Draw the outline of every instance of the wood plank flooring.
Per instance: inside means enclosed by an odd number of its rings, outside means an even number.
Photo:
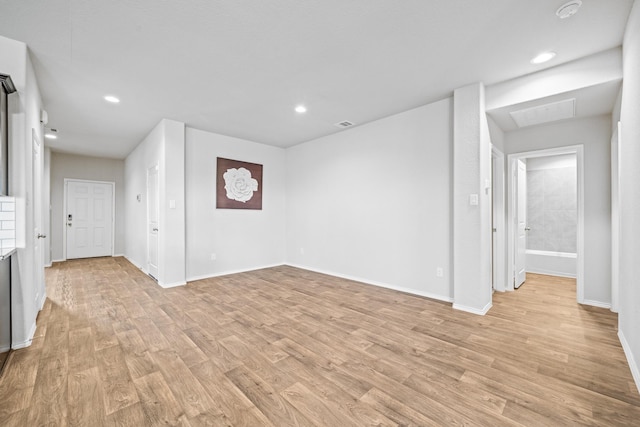
[[[616,334],[617,316],[608,310],[575,304],[575,281],[531,274],[519,291],[494,295],[494,306],[485,317],[455,311],[445,303],[284,266],[190,283],[185,287],[163,289],[121,257],[60,262],[46,271],[48,299],[39,317],[33,346],[13,352],[8,370],[0,381],[0,426],[140,426],[171,425],[198,426],[424,426],[463,425],[493,426],[640,425],[640,399]]]

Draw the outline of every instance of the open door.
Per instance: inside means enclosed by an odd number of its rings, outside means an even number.
[[[515,281],[514,285],[516,289],[523,284],[526,279],[526,261],[527,217],[527,206],[526,165],[522,160],[518,159],[517,164],[517,169],[516,219],[517,228],[515,250]]]

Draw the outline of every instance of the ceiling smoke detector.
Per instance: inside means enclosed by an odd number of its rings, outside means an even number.
[[[556,15],[561,19],[565,19],[570,17],[577,13],[582,4],[582,0],[572,0],[560,6],[556,12]]]
[[[335,123],[335,127],[336,126],[340,128],[345,128],[353,126],[354,124],[353,122],[347,121],[346,120],[338,123]]]

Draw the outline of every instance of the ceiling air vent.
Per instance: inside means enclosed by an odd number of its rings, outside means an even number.
[[[335,123],[335,127],[336,126],[340,128],[345,128],[353,126],[355,124],[352,122],[348,121],[344,120],[346,121],[340,121],[342,122]]]
[[[575,106],[576,98],[565,100],[529,108],[510,112],[511,116],[517,125],[521,128],[575,117]]]

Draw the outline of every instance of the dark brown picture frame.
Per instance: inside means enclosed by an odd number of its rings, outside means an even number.
[[[262,210],[263,175],[263,166],[264,165],[217,157],[216,182],[216,209],[245,209]],[[252,191],[250,187],[252,183],[251,179],[257,180],[257,189]],[[233,180],[227,183],[228,179],[234,176],[240,176],[240,178]],[[250,179],[248,179],[247,173],[241,170],[242,168],[250,173]],[[234,187],[227,191],[226,185],[228,184]],[[225,181],[225,173],[230,172],[230,174]],[[241,200],[250,197],[248,200]]]

